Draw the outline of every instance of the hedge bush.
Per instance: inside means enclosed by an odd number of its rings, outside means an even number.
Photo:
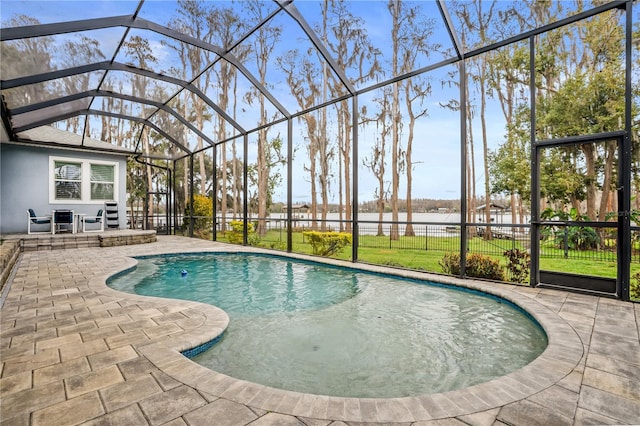
[[[244,226],[244,222],[235,220],[228,223],[231,227],[231,231],[227,232],[227,237],[229,242],[235,244],[243,244]],[[260,239],[255,229],[254,223],[248,222],[247,225],[247,241],[248,245],[252,246],[256,246],[260,243]]]
[[[314,254],[324,256],[331,256],[341,251],[346,246],[352,243],[352,236],[350,233],[330,231],[331,232],[308,231],[303,232],[303,236],[307,238],[312,247]]]
[[[199,238],[209,239],[211,234],[213,223],[213,212],[212,199],[206,196],[197,194],[193,198],[194,216],[195,216],[193,225],[194,235]],[[190,201],[188,201],[185,210],[185,214],[183,220],[183,226],[185,231],[189,229],[190,223]]]
[[[504,271],[498,260],[492,258],[481,254],[473,253],[466,256],[466,275],[472,277],[503,281],[504,279]],[[443,271],[448,274],[455,275],[460,275],[460,256],[456,253],[447,253],[439,263]]]

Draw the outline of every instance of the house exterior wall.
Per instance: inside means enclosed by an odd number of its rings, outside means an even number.
[[[104,209],[104,202],[78,202],[50,203],[50,157],[63,157],[81,160],[107,161],[118,163],[118,209],[119,229],[126,229],[126,157],[121,155],[115,155],[97,152],[81,151],[6,143],[1,143],[0,148],[0,234],[27,233],[27,209],[32,208],[38,216],[51,215],[54,209],[70,209],[77,213],[82,213],[92,216],[96,215],[99,209]],[[43,230],[42,225],[34,230]]]

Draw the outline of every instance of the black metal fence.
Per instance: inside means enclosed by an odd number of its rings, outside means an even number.
[[[455,223],[430,222],[432,223],[382,222],[361,221],[358,225],[358,248],[405,250],[418,250],[446,252],[459,252],[461,238],[461,226]],[[615,228],[560,223],[541,227],[540,238],[540,258],[575,259],[611,262],[616,262],[617,239]],[[515,249],[530,251],[530,225],[509,224],[489,225],[477,223],[467,225],[467,247],[469,252],[501,257],[506,250]],[[288,230],[286,218],[268,218],[261,222],[267,231],[258,237],[261,246],[285,250]],[[292,225],[293,234],[301,234],[308,230],[352,232],[348,221],[329,220],[327,221],[293,220]],[[212,218],[194,217],[194,227],[205,228],[197,236],[208,239],[212,237]],[[223,225],[219,216],[216,220],[216,229],[220,239],[233,230],[231,223],[235,221],[242,222],[242,218],[227,218]],[[632,261],[640,263],[640,227],[633,227],[632,232]],[[176,234],[186,234],[189,230],[189,217],[179,216],[176,222]],[[152,228],[161,231],[165,229],[164,216],[158,215],[150,220]],[[248,222],[256,233],[260,224],[259,218],[251,218]],[[302,236],[293,241],[307,243]],[[144,226],[138,222],[137,227]]]

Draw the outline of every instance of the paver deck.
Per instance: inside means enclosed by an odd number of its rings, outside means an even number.
[[[216,338],[228,326],[228,316],[220,309],[199,303],[137,296],[111,290],[104,284],[107,277],[136,264],[131,256],[178,252],[252,250],[193,239],[164,236],[155,243],[121,247],[91,248],[23,253],[9,284],[10,288],[0,314],[1,323],[0,358],[0,421],[2,425],[284,425],[331,426],[373,423],[413,425],[521,425],[640,424],[640,305],[564,292],[466,280],[437,276],[437,280],[493,292],[525,308],[542,324],[549,337],[549,346],[540,357],[520,370],[498,379],[457,391],[406,398],[378,399],[342,398],[303,394],[275,389],[225,376],[195,364],[179,353]],[[401,274],[412,277],[433,278],[427,274],[406,271]],[[357,265],[369,270],[385,270],[374,266]]]

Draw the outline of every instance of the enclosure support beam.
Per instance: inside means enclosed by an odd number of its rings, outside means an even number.
[[[292,195],[293,187],[292,183],[293,177],[293,168],[292,164],[293,154],[293,119],[289,118],[287,121],[287,211],[286,218],[287,240],[287,252],[293,252],[292,229]]]
[[[620,156],[620,183],[619,187],[622,193],[618,198],[618,209],[619,213],[618,222],[618,271],[616,292],[618,297],[626,301],[630,300],[630,287],[631,237],[630,221],[631,203],[631,170],[632,142],[631,138],[632,126],[632,63],[633,53],[632,49],[633,35],[632,8],[634,3],[630,0],[626,4],[625,41],[625,134],[621,139]]]
[[[218,207],[217,198],[218,189],[217,168],[217,145],[214,145],[212,149],[212,208],[212,240],[217,242],[217,205]]]
[[[174,235],[178,224],[177,206],[175,193],[176,194],[176,179],[173,180],[171,190],[173,194],[173,212],[174,231]],[[174,176],[176,176],[176,169],[177,161],[173,159],[173,166]]]
[[[167,235],[172,235],[172,230],[174,226],[171,219],[172,219],[171,210],[173,194],[172,187],[173,177],[172,172],[173,172],[169,166],[169,162],[167,159],[166,163],[166,167],[168,178],[167,184],[166,199],[166,203],[165,212],[167,231]]]
[[[440,11],[441,16],[443,20],[451,41],[456,52],[456,58],[463,58],[463,47],[460,41],[452,21],[444,0],[437,0],[437,5]]]
[[[461,212],[460,225],[460,274],[463,278],[466,273],[467,234],[467,222],[466,218],[467,212],[467,187],[466,183],[467,177],[467,114],[466,106],[467,106],[466,90],[467,80],[465,59],[463,58],[459,63],[460,93],[460,121],[461,161],[461,203],[460,208]]]
[[[352,208],[351,207],[352,215],[352,262],[357,262],[358,260],[359,232],[358,211],[359,200],[358,195],[358,141],[359,141],[358,134],[359,111],[358,110],[358,97],[357,95],[352,98],[352,130],[353,134],[352,139]]]
[[[535,35],[529,37],[529,69],[530,123],[530,163],[531,185],[531,217],[530,240],[530,286],[535,287],[539,284],[539,246],[540,242],[539,235],[540,231],[539,227],[540,215],[539,207],[540,201],[539,156],[539,151],[536,147],[536,103],[535,98],[536,94],[535,45]]]
[[[189,157],[189,210],[190,214],[189,227],[189,237],[193,238],[194,230],[194,156],[192,153]]]
[[[243,136],[243,203],[243,246],[248,244],[248,180],[248,135],[246,132]]]

